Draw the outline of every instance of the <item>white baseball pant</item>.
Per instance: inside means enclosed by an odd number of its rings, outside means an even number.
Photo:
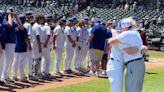
[[[33,75],[32,68],[33,57],[32,54],[33,56],[32,51],[27,51],[26,59],[28,63],[28,74],[32,76]]]
[[[123,62],[116,60],[111,60],[111,58],[108,62],[107,67],[107,72],[108,78],[110,82],[110,92],[123,92],[123,78],[124,66]]]
[[[62,56],[63,48],[58,47],[57,46],[55,50],[56,56],[54,60],[54,71],[55,73],[59,72],[59,68]]]
[[[65,60],[64,64],[65,62],[64,69],[66,70],[70,70],[71,68],[71,62],[73,58],[74,54],[75,48],[74,48],[70,46],[66,46],[66,53]]]
[[[25,77],[24,68],[25,70],[25,66],[26,62],[25,64],[26,58],[26,54],[28,53],[24,52],[22,53],[16,53],[14,54],[14,58],[12,66],[12,75],[13,77],[17,77],[18,71],[19,69],[20,73],[20,79],[23,79]]]
[[[75,54],[74,63],[75,68],[83,67],[83,61],[86,57],[87,53],[87,46],[86,48],[85,44],[81,43],[80,46],[81,46],[81,50],[80,51],[77,47],[75,50]]]
[[[15,49],[15,43],[7,43],[5,44],[4,57],[4,64],[2,72],[1,79],[3,81],[8,78],[9,78],[9,72],[11,68],[11,66],[13,62],[14,55]]]
[[[41,66],[41,72],[47,74],[49,73],[50,63],[51,59],[50,58],[50,50],[51,49],[47,48],[42,47],[42,55],[41,53],[42,57],[42,60],[41,63],[42,61]]]
[[[2,70],[3,70],[4,58],[4,49],[1,55],[0,53],[0,77],[1,79]]]

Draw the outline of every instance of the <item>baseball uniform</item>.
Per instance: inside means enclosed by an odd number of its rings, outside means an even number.
[[[64,69],[67,70],[71,70],[71,66],[70,68],[71,64],[71,62],[73,58],[74,54],[75,47],[73,47],[71,42],[69,40],[67,36],[70,35],[73,41],[77,41],[77,36],[76,31],[71,28],[72,27],[66,26],[65,30],[66,40],[65,44],[66,52],[65,60],[64,64],[65,62]]]
[[[108,60],[107,67],[107,71],[106,69],[108,77],[108,78],[110,82],[110,92],[123,92],[123,74],[124,70],[123,53],[119,47],[119,44],[112,44],[111,47],[110,59]],[[117,36],[118,34],[116,30],[112,29],[111,30],[113,35]]]
[[[34,74],[33,73],[34,76],[42,74],[41,73],[41,53],[39,51],[39,44],[37,42],[36,37],[41,35],[41,28],[40,27],[41,25],[37,23],[34,23],[33,27],[32,25],[33,37],[32,43],[33,45],[32,46],[33,50],[32,51],[34,60],[33,63],[33,72]]]
[[[40,28],[41,29],[40,34],[40,40],[42,49],[41,58],[42,56],[41,60],[42,58],[41,69],[42,75],[46,75],[49,74],[50,60],[51,62],[50,55],[50,49],[47,44],[47,47],[44,47],[44,44],[47,42],[45,42],[48,36],[51,36],[51,30],[50,26],[46,23],[45,25],[41,25]],[[50,43],[50,40],[49,41]]]
[[[26,59],[27,45],[27,43],[26,42],[28,38],[27,31],[26,29],[22,30],[18,29],[20,30],[16,31],[16,44],[14,58],[12,66],[12,76],[16,78],[17,78],[18,69],[20,72],[20,80],[26,80],[26,77],[24,71],[26,62],[25,64]]]
[[[11,80],[9,77],[9,73],[11,66],[13,62],[14,55],[15,49],[16,35],[16,27],[18,26],[15,20],[12,20],[12,26],[8,26],[8,22],[7,19],[4,19],[3,23],[5,30],[5,37],[6,35],[5,39],[5,43],[4,58],[4,64],[2,72],[1,79],[2,81],[6,82],[6,80]]]
[[[59,65],[61,61],[62,53],[63,53],[65,40],[64,29],[59,25],[58,24],[54,30],[54,35],[58,36],[56,38],[55,48],[56,47],[55,51],[56,55],[54,62],[54,72],[57,73],[59,72]]]
[[[26,57],[27,55],[26,59],[27,57],[28,67],[28,72],[29,76],[30,76],[34,75],[32,73],[32,66],[33,58],[32,54],[33,56],[32,51],[29,51],[28,49],[27,53]],[[27,29],[28,37],[31,43],[32,46],[33,44],[32,43],[33,37],[33,33],[31,24],[27,22],[25,22],[24,25],[25,28]]]

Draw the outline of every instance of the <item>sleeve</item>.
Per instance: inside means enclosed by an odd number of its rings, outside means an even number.
[[[40,35],[39,33],[40,27],[38,26],[39,27],[35,27],[34,32],[35,32],[35,36]]]
[[[70,28],[67,28],[65,29],[66,35],[71,35],[71,29]]]
[[[46,31],[46,35],[51,35],[51,28],[48,26],[47,25]]]
[[[33,34],[30,32],[32,32],[32,28],[30,24],[27,28],[28,35],[29,35]]]
[[[111,38],[112,37],[112,33],[111,30],[107,30],[107,38]]]
[[[8,23],[7,19],[4,19],[2,24],[5,26],[9,25],[8,24]]]
[[[59,35],[60,34],[60,30],[57,28],[55,28],[54,31],[54,35]]]
[[[131,40],[130,42],[131,38],[134,38],[132,36],[134,35],[132,35],[127,31],[125,32],[124,32],[120,34],[116,37],[121,43],[124,43],[131,42]]]
[[[83,31],[79,29],[81,28],[78,28],[76,29],[78,37],[80,36],[80,32]]]
[[[91,33],[89,34],[94,35],[95,33],[96,27],[94,27],[91,29]]]
[[[18,23],[14,20],[13,21],[13,25],[12,25],[14,28],[18,27]]]
[[[26,29],[24,29],[23,34],[24,32],[24,37],[28,37],[28,33]]]

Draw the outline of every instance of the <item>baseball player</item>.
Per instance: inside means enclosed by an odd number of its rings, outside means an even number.
[[[40,39],[42,51],[41,55],[42,57],[41,72],[44,77],[47,78],[51,75],[49,74],[50,60],[51,62],[50,55],[50,50],[49,46],[51,35],[51,27],[50,26],[53,22],[53,17],[50,13],[49,15],[46,15],[45,18],[46,23],[45,24],[41,24],[41,28],[40,26],[41,30],[41,32]]]
[[[64,68],[65,70],[63,71],[67,74],[71,74],[72,72],[71,68],[70,67],[72,59],[73,59],[75,47],[76,47],[77,36],[76,35],[76,31],[71,28],[74,26],[74,21],[71,17],[68,21],[67,25],[65,29],[65,34],[66,38],[65,36],[66,40],[65,44],[66,52],[65,60],[64,65],[65,63]]]
[[[33,60],[32,51],[29,49],[32,49],[32,44],[33,37],[32,24],[34,21],[34,17],[32,11],[28,11],[25,13],[26,21],[24,24],[24,27],[27,29],[28,33],[28,38],[31,44],[31,45],[28,45],[29,47],[28,46],[29,50],[27,50],[27,54],[26,57],[27,55],[28,69],[28,74],[29,80],[37,80],[33,75],[32,68],[32,64]]]
[[[12,83],[14,83],[14,81],[12,81],[9,77],[9,73],[13,60],[15,48],[16,36],[16,27],[18,26],[17,22],[19,23],[19,21],[16,22],[15,18],[16,19],[18,19],[17,15],[14,13],[12,8],[8,8],[10,9],[7,9],[7,17],[3,22],[3,23],[5,30],[6,37],[5,38],[6,41],[5,42],[4,59],[4,64],[1,77],[1,80],[7,84]],[[13,19],[14,16],[15,19]]]
[[[5,34],[4,29],[2,23],[5,17],[5,12],[1,10],[0,11],[0,79],[1,77],[2,72],[4,61],[4,56],[5,42],[5,35],[4,32]],[[0,80],[0,84],[4,84],[4,82]]]
[[[20,81],[25,82],[27,82],[27,77],[26,77],[24,72],[25,66],[26,62],[25,64],[26,59],[27,45],[28,44],[30,45],[30,43],[28,38],[27,31],[24,27],[23,24],[24,24],[26,19],[24,14],[20,14],[22,15],[19,15],[19,18],[21,22],[19,23],[22,23],[19,28],[16,32],[16,42],[15,51],[14,58],[12,66],[12,76],[13,80],[18,81],[17,75],[18,69],[20,72]],[[28,46],[30,47],[32,46],[30,46]],[[30,49],[31,51],[31,48]]]
[[[78,24],[78,26],[76,30],[77,30],[78,34],[78,48],[77,46],[76,51],[77,55],[76,53],[77,56],[75,58],[76,62],[75,63],[75,69],[80,71],[81,72],[85,72],[85,70],[83,66],[83,62],[86,56],[87,52],[87,45],[85,43],[88,37],[88,31],[85,24],[85,21],[81,20]]]
[[[37,79],[42,79],[43,77],[41,73],[41,52],[42,54],[41,41],[40,37],[41,35],[41,28],[40,28],[42,23],[43,25],[45,20],[44,17],[45,16],[41,14],[37,14],[36,17],[36,21],[32,27],[33,35],[34,36],[33,39],[32,43],[33,45],[32,44],[33,51],[32,49],[33,53],[34,60],[33,63],[33,74],[34,72],[33,76],[39,78]]]
[[[53,49],[55,50],[56,56],[54,62],[54,71],[55,75],[57,75],[61,76],[62,74],[59,70],[59,68],[61,60],[62,54],[64,49],[65,37],[64,32],[64,28],[66,25],[66,19],[61,19],[59,23],[54,30],[53,41]]]

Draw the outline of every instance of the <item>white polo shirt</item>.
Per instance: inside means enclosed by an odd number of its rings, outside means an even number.
[[[64,33],[64,29],[59,25],[57,25],[53,32],[54,32],[54,35],[58,36],[56,37],[56,41],[55,46],[63,49],[64,47],[65,37]]]
[[[138,49],[142,48],[143,43],[140,35],[138,31],[134,28],[133,29],[126,31],[118,35],[117,38],[121,43],[119,46],[120,46],[120,49],[131,47],[137,47]],[[131,55],[129,55],[124,51],[123,50],[124,61],[125,63],[129,61],[134,59],[141,58],[143,55],[139,52],[135,54]]]

